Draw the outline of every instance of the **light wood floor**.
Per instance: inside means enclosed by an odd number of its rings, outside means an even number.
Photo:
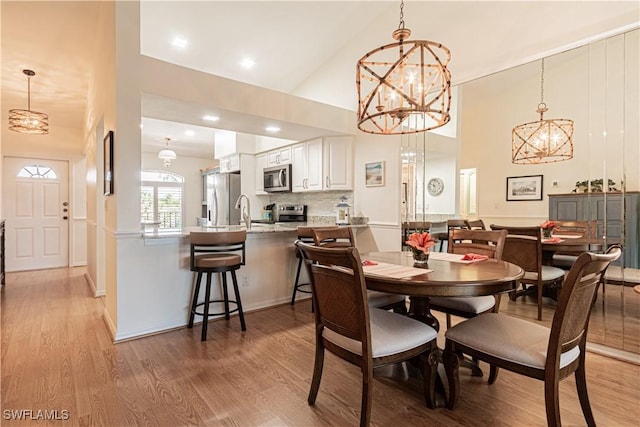
[[[308,406],[306,401],[313,363],[313,324],[309,301],[247,314],[247,331],[241,334],[238,320],[211,322],[208,342],[200,342],[200,326],[113,345],[101,318],[102,301],[91,297],[81,269],[59,269],[26,273],[10,273],[1,292],[1,393],[2,425],[35,425],[34,421],[9,421],[4,418],[7,410],[68,410],[70,420],[49,422],[37,421],[37,425],[135,426],[143,425],[158,426],[207,425],[236,426],[338,426],[357,425],[359,418],[361,376],[357,369],[328,354],[319,395],[315,407]],[[403,366],[377,371],[374,387],[372,425],[503,426],[546,426],[542,383],[503,371],[493,387],[461,370],[462,399],[456,411],[444,409],[431,410],[426,407],[417,380],[405,377]],[[600,426],[639,426],[640,415],[640,366],[617,361],[589,353],[587,370],[590,395],[596,420]],[[562,417],[565,426],[585,425],[572,377],[560,385]],[[519,301],[515,306],[520,309],[529,305]]]

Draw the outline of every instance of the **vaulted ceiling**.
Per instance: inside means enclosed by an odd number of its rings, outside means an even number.
[[[391,34],[399,25],[400,1],[325,1],[142,1],[141,6],[141,53],[174,63],[254,85],[292,94],[352,110],[356,110],[355,64],[367,51],[392,42]],[[458,84],[582,44],[594,37],[638,26],[640,19],[638,1],[563,2],[547,1],[407,1],[404,7],[404,21],[413,32],[412,39],[425,39],[441,42],[452,51],[451,68],[454,84]],[[2,1],[0,5],[2,46],[2,121],[6,122],[9,108],[26,108],[26,78],[21,71],[27,67],[38,73],[32,80],[31,109],[48,113],[51,125],[82,129],[94,59],[95,26],[100,14],[100,1]],[[151,120],[143,132],[143,140],[161,143],[159,135],[180,132],[172,123],[166,128]],[[240,68],[243,57],[251,57],[256,63],[250,71]],[[184,49],[178,49],[171,45],[176,35],[188,40]]]

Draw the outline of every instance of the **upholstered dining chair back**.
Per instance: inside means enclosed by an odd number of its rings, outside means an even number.
[[[526,227],[504,226],[492,224],[489,227],[493,230],[506,230],[507,234],[503,250],[502,260],[518,265],[526,272],[540,273],[542,262],[541,227]]]
[[[310,245],[297,241],[296,246],[302,254],[311,279],[315,321],[316,347],[314,369],[308,400],[309,405],[314,405],[318,393],[324,362],[324,349],[328,350],[342,359],[359,367],[363,375],[360,426],[369,426],[371,413],[373,373],[375,367],[412,359],[417,361],[423,374],[423,385],[427,406],[434,408],[435,377],[437,366],[437,333],[433,328],[406,316],[383,310],[369,307],[365,281],[361,260],[356,247],[342,247],[334,248]]]
[[[355,247],[355,238],[351,227],[320,227],[318,228],[313,228],[314,240],[316,245],[324,247]]]
[[[565,279],[553,320],[550,328],[522,319],[497,313],[491,313],[476,317],[447,330],[443,360],[449,383],[448,407],[452,409],[456,406],[460,387],[458,375],[459,354],[463,353],[496,366],[496,374],[490,381],[491,385],[497,377],[497,369],[501,368],[536,379],[544,381],[545,406],[548,426],[560,426],[559,381],[574,373],[578,397],[588,426],[596,425],[590,405],[587,390],[585,361],[588,324],[594,303],[598,285],[608,265],[620,257],[621,249],[617,245],[604,254],[582,253],[572,267]]]
[[[498,260],[502,259],[505,238],[508,232],[504,231],[480,230],[460,229],[452,229],[449,234],[448,249],[448,253],[461,254],[473,253],[487,256]]]

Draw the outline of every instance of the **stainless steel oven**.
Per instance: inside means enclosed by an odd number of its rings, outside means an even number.
[[[291,192],[291,165],[287,164],[274,167],[264,168],[264,191],[269,192]]]

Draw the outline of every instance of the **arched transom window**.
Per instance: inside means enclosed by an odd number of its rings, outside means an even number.
[[[57,179],[57,175],[50,167],[38,164],[31,164],[23,167],[18,173],[16,177],[25,178],[29,178],[46,179],[53,180]]]

